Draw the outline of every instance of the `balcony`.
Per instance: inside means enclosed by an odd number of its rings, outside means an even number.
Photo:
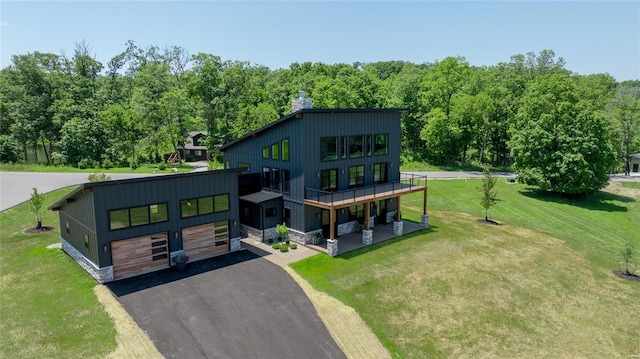
[[[357,204],[391,198],[410,193],[425,191],[427,187],[427,176],[414,174],[400,173],[400,180],[395,182],[381,183],[366,187],[361,187],[340,191],[327,191],[309,188],[305,188],[305,204],[326,209],[337,209],[346,207]]]

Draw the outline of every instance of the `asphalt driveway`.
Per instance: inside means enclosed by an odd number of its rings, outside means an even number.
[[[346,358],[318,316],[312,304],[298,285],[284,270],[253,253],[245,250],[198,262],[189,263],[186,271],[165,270],[108,284],[110,289],[135,321],[150,337],[160,352],[168,358]]]

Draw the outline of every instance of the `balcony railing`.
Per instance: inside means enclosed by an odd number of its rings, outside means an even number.
[[[374,198],[378,195],[384,195],[409,192],[414,189],[423,188],[427,186],[427,175],[423,175],[400,173],[400,181],[381,183],[366,187],[360,187],[339,191],[328,191],[310,188],[305,188],[305,199],[310,200],[329,205],[339,202],[344,203],[350,201],[355,202],[360,198],[369,196]]]

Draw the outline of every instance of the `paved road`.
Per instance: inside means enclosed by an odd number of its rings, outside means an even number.
[[[44,193],[68,186],[76,185],[87,182],[88,173],[47,173],[25,172],[0,172],[0,211],[3,211],[29,199],[33,187],[38,188],[38,191]],[[483,177],[483,172],[465,171],[458,172],[410,172],[421,175],[426,175],[430,178],[479,178]],[[631,176],[627,177],[623,175],[612,175],[611,179],[615,181],[631,181],[640,182],[640,173],[635,173]],[[110,174],[113,180],[140,177],[150,176],[153,174]],[[502,178],[515,178],[515,174],[507,172],[500,172],[496,174]],[[206,170],[206,167],[200,166],[196,170]]]
[[[189,264],[187,270],[181,273],[171,269],[106,284],[134,320],[150,337],[160,352],[167,358],[342,358],[346,358],[327,330],[310,301],[300,287],[284,270],[247,250]]]

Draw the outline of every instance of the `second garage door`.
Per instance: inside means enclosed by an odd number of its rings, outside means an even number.
[[[141,274],[169,267],[168,244],[167,233],[158,233],[152,235],[139,237],[128,239],[115,241],[111,243],[114,278],[117,279]]]
[[[230,245],[228,221],[220,221],[218,222],[196,226],[182,229],[183,249],[185,254],[193,261],[208,258],[217,255],[230,252]]]

